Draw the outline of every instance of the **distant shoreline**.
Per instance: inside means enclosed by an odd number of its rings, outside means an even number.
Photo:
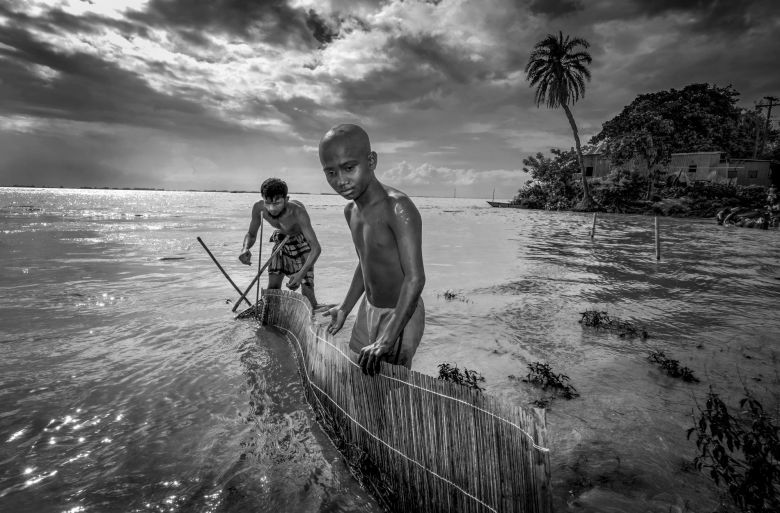
[[[110,187],[82,186],[78,187],[72,186],[67,187],[63,186],[47,186],[25,185],[13,184],[15,185],[0,185],[0,188],[19,188],[42,189],[61,189],[84,190],[117,190],[140,191],[165,192],[190,192],[219,193],[237,193],[260,194],[260,190],[228,190],[224,189],[220,190],[214,189],[173,189],[142,187]],[[290,191],[289,195],[321,195],[336,196],[339,194],[332,192],[302,192]],[[422,195],[409,195],[413,197],[442,198],[449,198],[452,196]],[[454,197],[454,199],[464,199],[483,200],[486,198],[478,197]]]

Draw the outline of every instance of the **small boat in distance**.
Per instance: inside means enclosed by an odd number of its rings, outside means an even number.
[[[489,203],[491,207],[502,208],[525,208],[519,203],[504,202],[490,201],[486,201]]]

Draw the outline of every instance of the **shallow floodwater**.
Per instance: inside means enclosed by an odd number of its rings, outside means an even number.
[[[230,308],[237,295],[195,240],[200,235],[239,286],[247,286],[255,270],[236,261],[256,194],[0,188],[0,511],[61,512],[147,511],[372,512],[381,510],[356,482],[318,426],[304,399],[290,348],[282,339],[248,321],[234,321]],[[695,454],[695,445],[685,437],[697,401],[701,403],[710,386],[734,407],[746,386],[769,408],[776,408],[780,391],[777,360],[780,344],[780,232],[721,227],[709,220],[661,219],[662,260],[655,261],[652,217],[600,215],[594,240],[588,236],[592,214],[493,209],[480,199],[414,198],[423,217],[427,326],[413,369],[436,376],[438,363],[449,362],[484,374],[486,392],[523,405],[547,395],[522,382],[531,362],[540,361],[569,376],[581,397],[553,400],[547,411],[556,511],[712,511],[718,504],[718,489],[686,464]],[[343,199],[330,195],[292,195],[306,204],[324,251],[314,273],[320,302],[341,301],[357,260],[343,216]],[[587,308],[644,325],[650,339],[627,338],[582,327],[577,321]],[[661,350],[692,369],[701,382],[693,385],[667,376],[646,358],[650,350]],[[455,301],[443,298],[447,289],[459,293]]]

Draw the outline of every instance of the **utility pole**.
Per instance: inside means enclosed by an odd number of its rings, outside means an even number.
[[[768,108],[764,131],[764,137],[761,139],[760,152],[763,153],[765,143],[768,137],[771,118],[772,107],[780,105],[780,98],[769,96],[765,96],[764,98],[769,103],[761,104],[756,104],[756,108],[759,109],[766,107]],[[759,136],[758,131],[758,122],[756,128],[757,132],[756,137],[756,143],[754,146],[754,153],[753,158],[756,159],[759,152],[758,145]]]

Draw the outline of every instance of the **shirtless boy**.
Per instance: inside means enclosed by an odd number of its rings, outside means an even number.
[[[314,291],[314,276],[313,267],[321,252],[321,249],[304,205],[298,201],[289,199],[287,186],[285,182],[277,178],[269,178],[262,183],[261,190],[262,199],[254,204],[249,229],[244,238],[243,247],[238,259],[248,266],[252,262],[250,249],[254,244],[263,218],[276,229],[270,239],[276,249],[286,235],[290,235],[284,247],[271,261],[268,268],[268,289],[280,289],[284,275],[291,277],[286,286],[294,291],[300,285],[302,293],[309,301],[315,310],[318,306]]]
[[[344,212],[359,260],[343,304],[323,313],[332,318],[328,330],[333,335],[341,329],[347,316],[363,295],[350,340],[350,349],[359,354],[358,361],[365,373],[373,374],[379,371],[381,361],[410,368],[424,330],[425,315],[423,302],[420,296],[425,283],[421,245],[422,227],[420,213],[406,194],[379,182],[375,175],[378,155],[371,149],[369,138],[365,131],[357,125],[344,124],[334,127],[325,134],[319,144],[319,156],[328,182],[333,189],[350,202],[346,206]]]

